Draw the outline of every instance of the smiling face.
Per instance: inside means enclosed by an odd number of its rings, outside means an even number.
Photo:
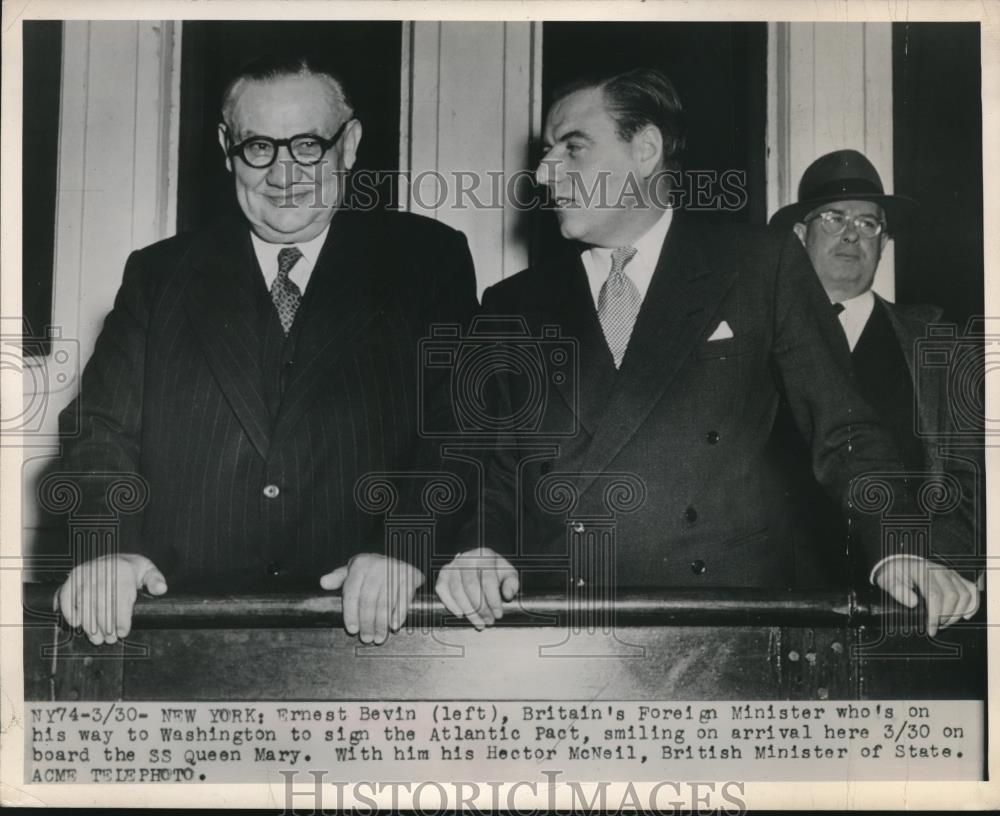
[[[859,235],[852,221],[854,217],[867,214],[884,221],[884,213],[879,205],[869,201],[843,201],[823,205],[805,218],[806,223],[799,223],[794,226],[795,232],[803,243],[823,286],[832,302],[841,302],[861,294],[871,288],[874,277],[883,249],[889,238],[884,232],[873,238],[866,238]],[[846,228],[839,235],[829,235],[825,233],[818,219],[809,220],[815,213],[828,210],[843,213],[847,218]]]
[[[307,241],[319,235],[329,223],[342,199],[344,174],[353,166],[361,136],[361,124],[356,121],[349,123],[339,140],[315,166],[303,166],[293,161],[287,147],[281,147],[274,163],[268,168],[252,168],[239,156],[227,157],[226,166],[233,174],[238,203],[255,234],[269,243],[289,243]],[[252,136],[265,136],[282,139],[302,134],[313,134],[329,139],[351,115],[326,77],[304,74],[261,81],[247,81],[235,90],[228,123],[219,126],[219,140],[223,150]]]
[[[543,134],[545,153],[536,171],[537,183],[549,187],[563,237],[602,247],[627,246],[649,229],[663,211],[642,204],[641,199],[648,198],[648,177],[656,168],[662,153],[662,141],[658,130],[650,126],[640,130],[628,141],[619,138],[616,123],[606,105],[603,93],[599,88],[589,88],[574,92],[557,101],[550,110]]]

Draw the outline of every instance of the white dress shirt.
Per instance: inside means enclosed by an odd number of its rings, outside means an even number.
[[[636,254],[626,266],[624,271],[636,287],[642,301],[645,298],[668,230],[672,219],[672,209],[667,209],[655,224],[631,246],[637,250]],[[581,258],[586,271],[594,303],[596,308],[601,289],[608,278],[611,268],[611,254],[615,248],[591,247],[582,252]]]
[[[251,232],[253,247],[267,287],[269,291],[278,273],[278,254],[282,248],[295,246],[302,252],[302,256],[289,271],[289,279],[297,285],[301,293],[304,294],[317,259],[329,230],[329,225],[316,237],[306,242],[290,244],[276,244],[268,243]]]
[[[857,343],[874,308],[875,301],[873,292],[869,289],[853,298],[840,302],[844,309],[838,316],[848,342],[850,350],[853,352]]]

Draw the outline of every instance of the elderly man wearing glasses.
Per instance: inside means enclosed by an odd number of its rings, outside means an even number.
[[[935,556],[973,555],[976,539],[977,470],[981,462],[981,449],[970,448],[966,439],[949,436],[953,414],[948,403],[955,393],[942,366],[920,370],[914,349],[919,339],[927,337],[927,327],[941,320],[941,310],[934,306],[893,304],[871,291],[881,255],[892,235],[911,221],[918,205],[910,198],[885,194],[878,171],[864,155],[854,150],[839,150],[821,156],[806,169],[799,186],[799,201],[775,212],[770,224],[792,229],[803,244],[842,327],[859,389],[894,439],[907,471],[919,476],[949,473],[946,483],[962,493],[956,509],[939,519]],[[840,514],[809,475],[808,453],[803,442],[796,443],[787,409],[779,414],[775,439],[781,455],[793,461],[788,488],[799,534],[804,538],[799,556],[813,567],[813,575],[834,575],[837,562],[818,563],[842,550],[849,533]],[[925,580],[953,584],[958,598],[973,597],[972,585],[954,571],[938,567],[925,574]],[[893,572],[907,566],[899,556],[879,564],[869,577],[882,586],[898,581]],[[939,549],[944,542],[965,543],[966,551],[947,553]],[[942,611],[943,620],[959,618],[961,603]],[[830,547],[816,547],[817,541],[825,539]],[[928,582],[920,590],[930,592]]]
[[[138,474],[148,486],[149,500],[140,514],[122,517],[117,548],[77,565],[57,595],[58,605],[69,624],[82,627],[95,645],[127,636],[138,589],[156,595],[179,588],[283,590],[301,585],[343,590],[345,628],[366,642],[381,641],[402,623],[427,567],[385,554],[381,521],[354,501],[357,481],[368,472],[434,472],[442,467],[418,432],[418,396],[433,410],[433,382],[419,383],[418,344],[432,323],[466,324],[477,306],[473,265],[464,235],[433,220],[371,208],[357,212],[345,203],[345,180],[356,158],[363,131],[349,91],[336,71],[312,57],[259,58],[234,77],[224,92],[219,138],[242,215],[134,252],[129,259],[119,293],[82,379],[81,393],[65,417],[80,416],[82,432],[65,440],[62,469],[79,484],[87,513],[106,514],[105,492],[117,473]]]

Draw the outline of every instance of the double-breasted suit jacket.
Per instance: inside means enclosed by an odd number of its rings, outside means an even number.
[[[484,313],[523,317],[536,337],[551,325],[576,343],[578,375],[546,380],[544,418],[535,427],[567,434],[521,433],[503,440],[487,474],[483,542],[497,551],[514,555],[523,568],[564,558],[571,583],[595,578],[579,575],[571,541],[613,516],[614,582],[620,586],[770,586],[790,583],[793,565],[789,545],[769,530],[771,477],[763,454],[781,393],[786,395],[798,424],[810,441],[814,473],[837,502],[847,509],[852,479],[861,473],[902,469],[892,444],[853,385],[850,361],[840,330],[803,249],[794,236],[764,229],[704,224],[679,211],[674,216],[620,369],[613,368],[577,246],[570,246],[562,258],[521,272],[485,291]],[[882,557],[877,515],[856,514],[871,562]],[[532,398],[527,377],[505,378],[506,416]],[[615,474],[628,474],[641,484],[639,498],[608,493]],[[573,485],[560,493],[555,481]]]
[[[418,431],[419,341],[435,322],[466,324],[476,307],[474,271],[464,235],[436,222],[407,214],[339,211],[334,218],[286,342],[252,248],[248,225],[235,220],[202,232],[177,236],[131,254],[120,290],[84,373],[79,399],[67,409],[67,419],[79,415],[81,432],[66,442],[62,468],[84,482],[85,509],[101,514],[107,473],[134,472],[147,482],[149,498],[142,512],[122,517],[119,550],[147,555],[160,567],[172,587],[208,582],[217,588],[264,581],[316,583],[320,576],[362,551],[383,552],[380,519],[357,504],[354,493],[358,479],[368,473],[436,469],[433,447],[420,444]]]

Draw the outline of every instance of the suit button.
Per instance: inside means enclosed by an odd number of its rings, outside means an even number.
[[[718,431],[714,430],[710,430],[706,436],[706,440],[709,444],[714,445],[718,443],[720,439],[720,435]]]
[[[552,470],[552,463],[548,461],[543,462],[540,469],[542,474],[545,475],[549,474]]]
[[[698,559],[691,562],[691,569],[694,574],[699,575],[703,574],[707,571],[707,567],[704,561],[700,559]]]
[[[282,565],[278,562],[272,561],[267,564],[266,571],[268,576],[275,577],[279,576],[282,572]]]
[[[684,517],[687,522],[692,523],[696,521],[698,517],[697,510],[692,506],[688,506],[684,512]]]
[[[584,532],[585,528],[584,524],[581,522],[576,522],[572,524],[571,528],[574,533],[581,534]]]
[[[263,494],[266,498],[273,499],[279,496],[280,490],[278,486],[273,484],[267,484],[263,489]]]

